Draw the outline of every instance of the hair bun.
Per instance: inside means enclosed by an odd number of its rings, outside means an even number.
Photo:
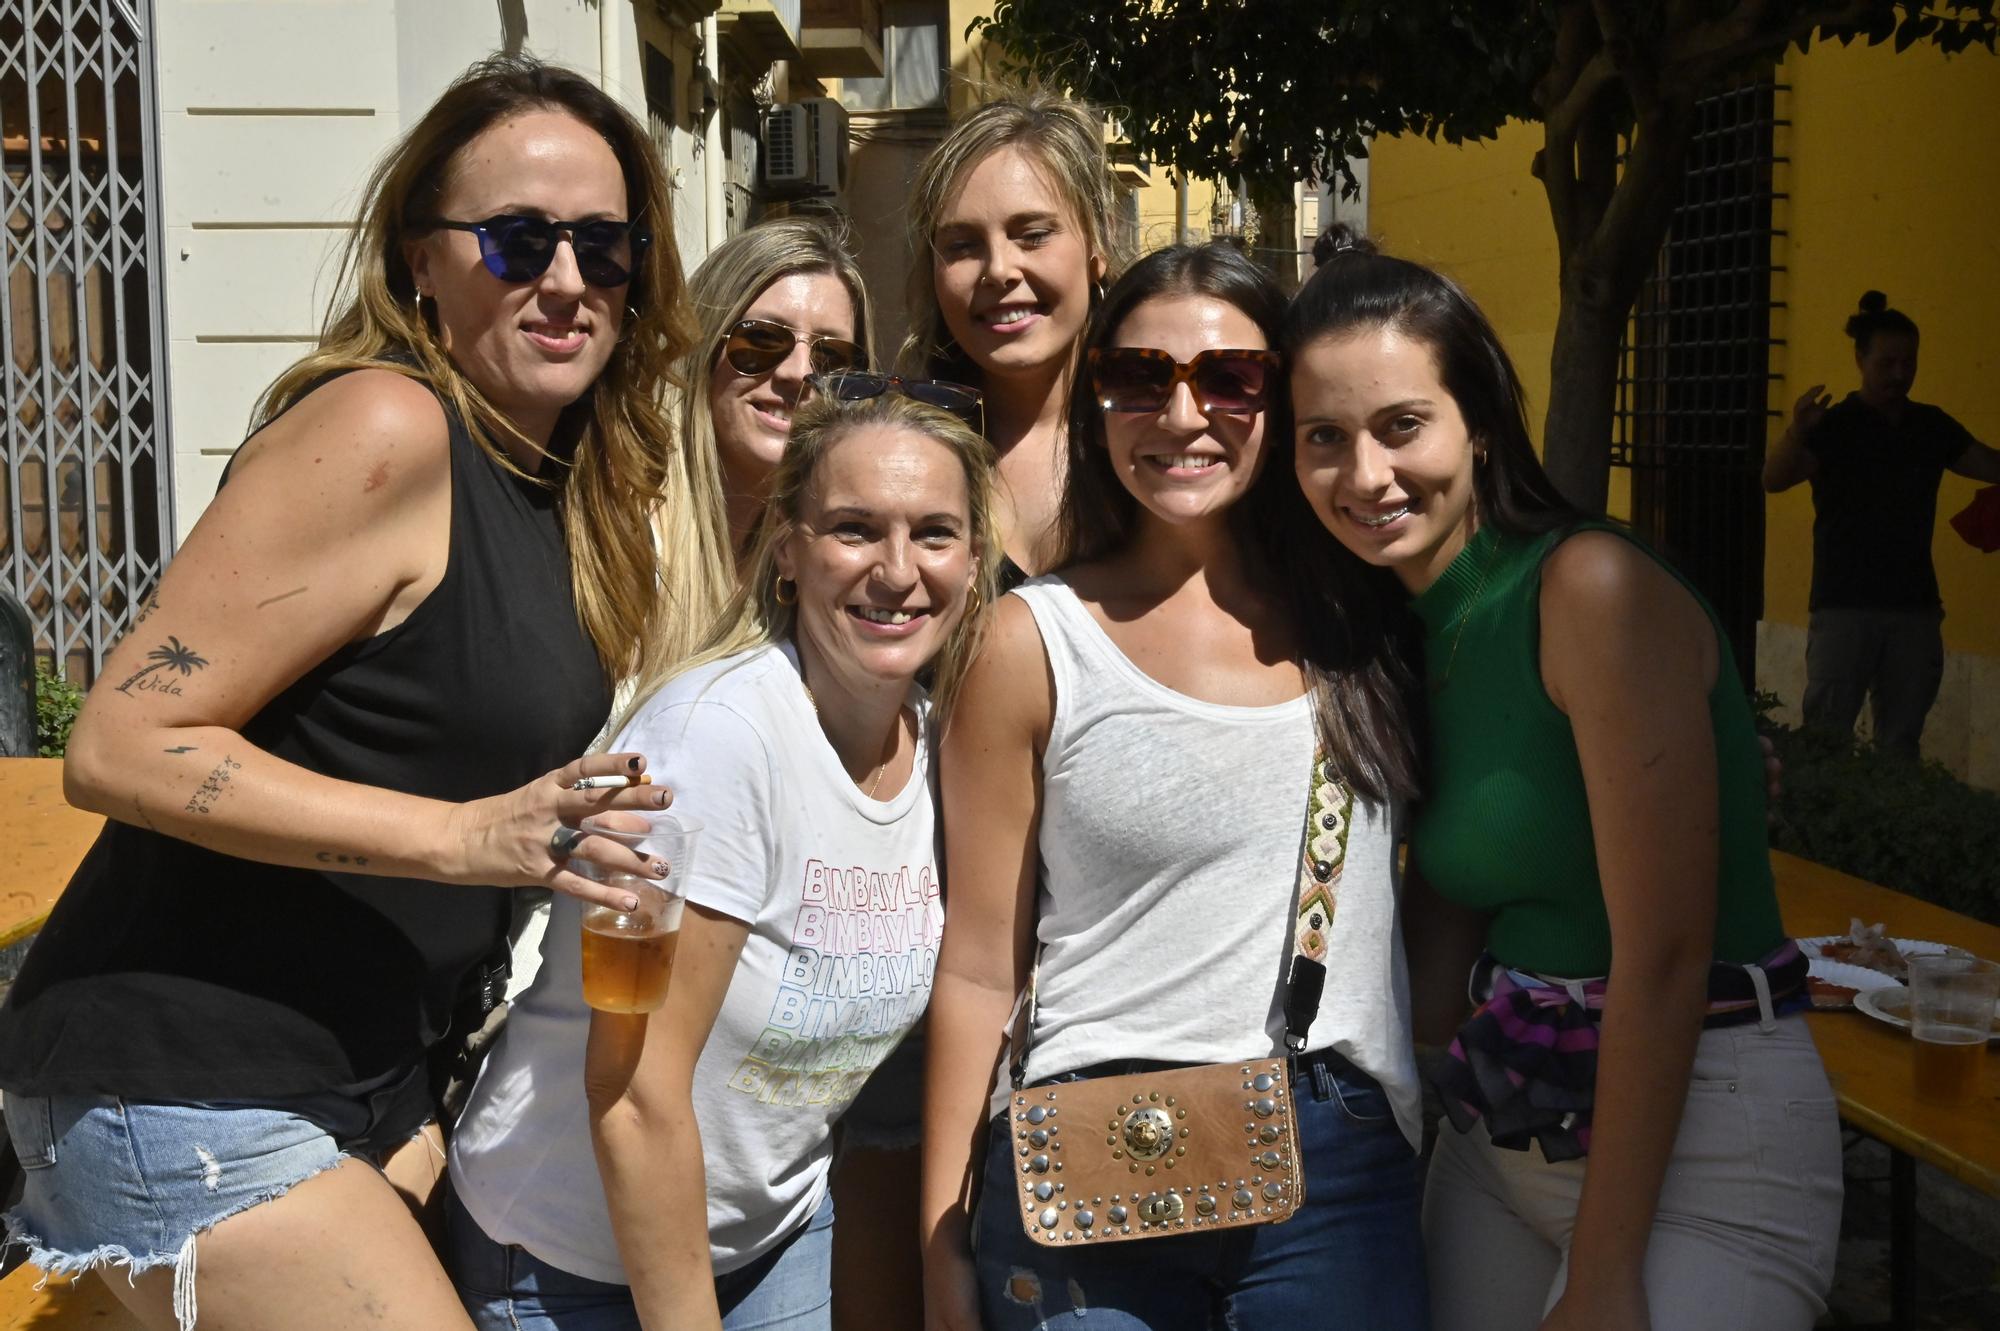
[[[1859,305],[1860,311],[1867,314],[1877,314],[1888,308],[1887,296],[1879,290],[1869,290],[1860,298]]]
[[[1373,243],[1357,230],[1345,222],[1337,222],[1324,230],[1313,246],[1312,253],[1316,266],[1323,266],[1339,254],[1350,252],[1373,256],[1378,252]]]

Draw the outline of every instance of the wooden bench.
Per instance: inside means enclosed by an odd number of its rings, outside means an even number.
[[[0,950],[20,942],[36,933],[105,822],[100,816],[73,809],[62,796],[62,763],[61,759],[0,758]]]
[[[33,1267],[22,1266],[0,1281],[0,1331],[143,1331],[142,1324],[128,1313],[105,1286],[103,1275],[92,1273],[72,1279],[52,1278],[38,1291],[41,1273]]]

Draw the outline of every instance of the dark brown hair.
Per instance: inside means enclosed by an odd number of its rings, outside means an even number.
[[[1395,628],[1405,619],[1393,575],[1326,552],[1327,539],[1293,477],[1289,392],[1280,376],[1265,413],[1264,464],[1254,484],[1227,514],[1230,527],[1253,575],[1288,608],[1300,647],[1302,669],[1310,688],[1320,743],[1342,780],[1359,795],[1380,802],[1416,795],[1418,763],[1409,693],[1413,678]],[[1272,277],[1229,244],[1169,246],[1137,262],[1107,292],[1085,337],[1084,350],[1118,345],[1119,328],[1142,302],[1162,296],[1204,296],[1235,306],[1259,326],[1271,347],[1278,347],[1286,301]],[[1103,556],[1122,547],[1133,533],[1139,504],[1115,474],[1105,444],[1104,418],[1086,375],[1080,374],[1071,394],[1064,493],[1056,528],[1060,565]]]

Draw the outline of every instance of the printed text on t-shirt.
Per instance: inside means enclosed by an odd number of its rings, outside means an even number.
[[[729,1087],[771,1105],[844,1104],[852,1100],[871,1072],[916,1021],[928,1003],[942,924],[942,909],[933,865],[903,866],[888,872],[830,866],[816,859],[807,863],[790,949],[766,1026],[729,1081]]]

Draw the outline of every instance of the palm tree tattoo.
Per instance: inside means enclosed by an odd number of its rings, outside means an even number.
[[[152,663],[143,667],[118,686],[117,690],[130,695],[136,692],[158,692],[177,697],[183,691],[171,675],[158,675],[163,671],[176,671],[183,680],[210,662],[170,634],[167,644],[153,649],[146,658]]]

